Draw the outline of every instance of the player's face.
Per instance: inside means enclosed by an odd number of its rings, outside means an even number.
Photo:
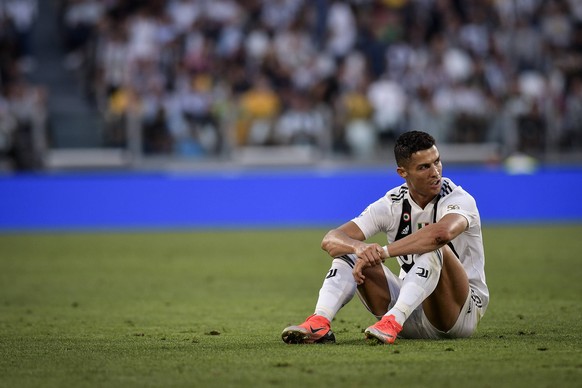
[[[406,181],[412,197],[419,206],[423,207],[427,205],[434,197],[440,193],[442,182],[442,166],[439,153],[437,148],[434,146],[428,149],[416,152],[412,155],[409,163],[405,166],[398,168],[398,172]]]

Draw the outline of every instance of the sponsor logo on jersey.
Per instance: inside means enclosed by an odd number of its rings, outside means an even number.
[[[408,225],[406,225],[406,227],[402,229],[401,234],[405,235],[410,233],[410,226]]]

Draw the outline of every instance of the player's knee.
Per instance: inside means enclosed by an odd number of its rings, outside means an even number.
[[[381,265],[377,265],[369,267],[363,269],[362,272],[366,278],[371,277],[385,276],[384,275],[383,269]]]
[[[432,273],[436,274],[440,274],[441,270],[442,270],[444,261],[443,257],[443,253],[440,249],[430,252],[428,252],[417,257],[415,261],[418,268],[424,269],[427,274]]]
[[[357,257],[354,255],[345,255],[343,256],[339,256],[333,259],[332,262],[332,267],[335,266],[346,266],[352,268],[355,264]]]

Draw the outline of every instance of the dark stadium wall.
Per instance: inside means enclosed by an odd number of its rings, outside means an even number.
[[[313,170],[197,172],[181,173],[75,173],[8,175],[0,177],[0,231],[144,229],[187,228],[251,228],[333,226],[357,216],[367,205],[381,196],[390,188],[402,183],[402,179],[390,170],[376,169],[339,171],[326,169]],[[473,194],[479,206],[483,223],[519,223],[582,222],[582,168],[543,168],[532,174],[512,175],[502,169],[448,168],[445,174]]]

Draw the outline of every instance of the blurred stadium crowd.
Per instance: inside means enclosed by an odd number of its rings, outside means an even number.
[[[91,102],[99,109],[105,121],[105,146],[126,146],[129,122],[138,120],[145,154],[170,155],[227,155],[234,149],[247,146],[310,145],[329,155],[343,155],[367,159],[405,130],[420,129],[430,132],[441,142],[472,144],[493,143],[499,145],[499,159],[519,151],[540,158],[550,150],[562,152],[582,149],[582,2],[577,0],[237,0],[58,0],[67,69],[80,75]],[[18,142],[18,126],[29,125],[31,106],[44,104],[44,92],[26,82],[26,70],[32,57],[26,41],[35,17],[35,0],[2,0],[0,51],[0,150]]]

